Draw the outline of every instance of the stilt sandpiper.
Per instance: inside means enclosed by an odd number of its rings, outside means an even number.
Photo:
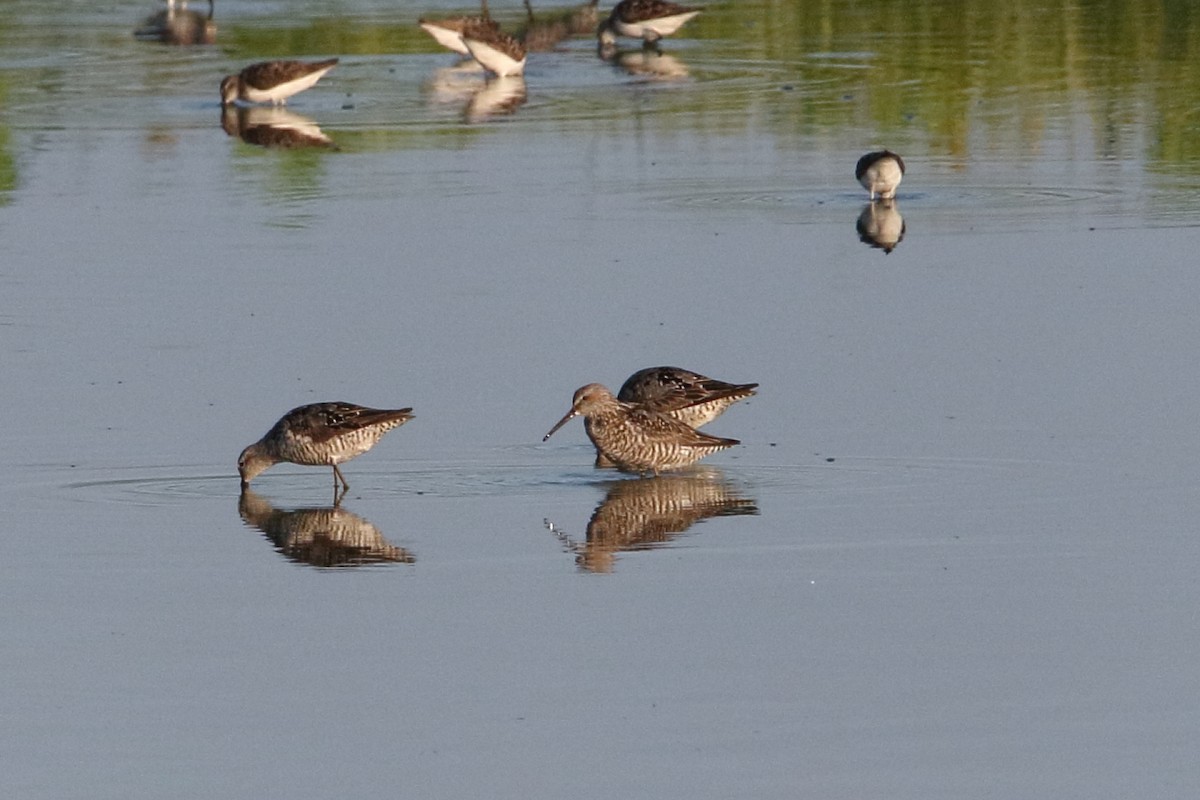
[[[893,198],[905,172],[904,162],[899,155],[888,150],[870,152],[859,159],[856,166],[855,175],[859,182],[869,193],[870,200],[874,201],[877,194],[880,199],[887,200]]]
[[[289,411],[258,441],[246,447],[239,457],[238,466],[243,489],[247,487],[253,478],[276,463],[283,461],[304,465],[333,467],[335,488],[339,479],[344,489],[349,485],[337,466],[370,450],[384,434],[413,418],[412,409],[380,410],[343,402],[328,402],[302,406]]]
[[[693,428],[699,428],[715,419],[734,403],[756,394],[758,383],[734,384],[709,378],[703,375],[677,367],[663,366],[642,369],[630,376],[621,387],[617,395],[618,400],[647,408],[672,417]],[[596,467],[616,466],[597,448]]]
[[[527,52],[546,52],[556,49],[560,42],[571,37],[583,34],[591,34],[596,31],[598,22],[597,0],[588,0],[583,4],[573,8],[546,12],[540,19],[536,18],[530,0],[523,0],[527,15],[527,22],[513,34],[525,45]]]
[[[282,60],[261,62],[248,66],[238,74],[227,76],[221,83],[222,105],[228,105],[238,100],[252,103],[271,103],[275,105],[285,104],[288,98],[314,85],[321,77],[338,63],[337,58],[316,62],[306,62]]]
[[[463,40],[464,34],[478,36],[480,31],[490,30],[499,31],[499,26],[495,21],[483,16],[460,16],[441,19],[429,19],[423,18],[418,22],[419,26],[433,37],[439,44],[461,55],[470,57],[470,52]]]
[[[598,28],[597,35],[602,48],[614,46],[617,35],[632,38],[641,38],[647,46],[656,43],[661,37],[671,35],[683,25],[701,12],[702,8],[685,6],[664,0],[621,0],[613,9],[609,16]]]
[[[684,467],[706,456],[741,443],[737,440],[710,436],[662,413],[618,400],[607,388],[598,384],[588,384],[575,392],[571,409],[544,437],[543,442],[573,417],[585,417],[585,430],[596,448],[621,469],[633,472],[655,474]]]
[[[472,57],[488,71],[499,77],[522,76],[526,60],[526,48],[520,41],[496,27],[489,28],[483,27],[463,31],[462,40]]]

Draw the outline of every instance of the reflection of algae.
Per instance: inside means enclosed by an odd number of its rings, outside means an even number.
[[[824,130],[865,129],[866,146],[921,137],[930,151],[965,160],[971,149],[998,147],[1037,157],[1071,116],[1083,111],[1092,122],[1092,146],[1101,158],[1147,157],[1151,170],[1200,169],[1200,120],[1193,99],[1200,95],[1200,15],[1190,0],[1112,0],[1100,8],[1072,0],[1050,0],[1016,5],[984,0],[908,0],[898,12],[894,0],[830,3],[826,0],[750,0],[711,6],[687,28],[687,44],[668,42],[708,87],[659,95],[653,125],[729,135],[764,123],[786,142]],[[229,23],[223,37],[230,58],[248,60],[269,53],[279,56],[414,54],[436,52],[438,47],[417,27],[415,14],[376,19],[333,15],[299,25],[282,24],[271,18],[247,18]],[[407,145],[406,139],[361,141],[365,150]],[[624,114],[595,120],[597,125],[623,126]],[[595,98],[582,92],[575,102],[590,109]],[[1154,134],[1143,141],[1140,116]],[[521,18],[511,15],[500,21],[512,28]]]
[[[0,205],[6,205],[11,202],[11,194],[17,187],[17,176],[16,161],[10,149],[11,132],[6,126],[0,126]]]
[[[11,149],[11,131],[7,125],[0,125],[0,205],[8,205],[11,201],[11,194],[17,187],[18,180],[17,175],[16,160]],[[0,83],[0,108],[5,108],[8,92],[7,84]]]
[[[274,57],[308,57],[318,53],[331,53],[339,56],[401,54],[433,52],[437,45],[432,46],[428,36],[417,26],[415,17],[410,21],[373,22],[336,16],[315,19],[303,27],[274,24],[269,20],[245,20],[242,24],[230,23],[222,33],[222,41],[234,59],[253,59],[270,52]]]
[[[272,220],[270,225],[286,228],[306,228],[315,218],[314,206],[324,194],[325,158],[335,155],[336,151],[309,148],[305,149],[269,150],[251,145],[241,144],[238,154],[238,172],[255,180],[259,187],[263,206],[282,212],[283,216]]]
[[[354,128],[336,131],[336,137],[339,148],[344,152],[384,152],[429,149],[452,150],[464,149],[480,138],[481,134],[478,128],[459,124],[457,119],[440,126],[421,125],[410,128],[400,126],[373,128]]]
[[[989,0],[907,0],[899,10],[894,0],[831,3],[826,0],[742,0],[713,5],[663,48],[687,64],[695,82],[629,98],[628,87],[617,87],[623,113],[608,113],[602,103],[613,99],[588,87],[552,86],[558,118],[580,118],[599,130],[626,130],[631,120],[659,131],[704,135],[735,135],[767,129],[784,148],[810,149],[812,136],[828,135],[863,147],[919,145],[922,151],[963,163],[983,150],[1037,158],[1056,143],[1089,149],[1105,160],[1146,159],[1148,171],[1177,179],[1200,173],[1200,11],[1193,0],[1110,0],[1102,4],[1063,0],[999,3]],[[230,63],[245,63],[265,57],[416,55],[438,53],[438,46],[416,26],[417,9],[364,16],[330,15],[311,21],[286,15],[237,17],[221,22],[222,53]],[[66,52],[99,35],[79,26],[55,24],[56,18],[71,19],[71,4],[49,4],[28,22],[30,3],[0,4],[0,49],[16,44],[31,51]],[[338,142],[342,147],[374,150],[459,144],[448,138],[413,139],[388,120]],[[35,66],[20,78],[54,101],[79,90],[80,83],[64,81],[62,67]],[[15,184],[13,159],[0,149],[0,191]],[[511,30],[525,21],[515,3],[500,21]],[[578,52],[556,58],[569,61],[590,48],[573,46]],[[555,13],[535,3],[539,16]],[[531,101],[544,89],[530,85]]]
[[[742,114],[724,113],[718,119],[697,115],[693,124],[708,128],[767,118],[785,139],[829,129],[862,128],[871,132],[864,147],[921,135],[932,151],[965,158],[970,150],[997,145],[1036,157],[1070,117],[1082,110],[1091,121],[1096,155],[1103,157],[1145,156],[1150,160],[1200,170],[1200,116],[1194,106],[1200,92],[1200,12],[1191,0],[1115,0],[1099,6],[1064,0],[1012,4],[983,0],[908,0],[900,11],[893,0],[830,3],[819,0],[769,0],[714,6],[691,23],[690,32],[703,46],[686,53],[719,59],[721,46],[735,51],[749,81],[761,76],[763,65],[779,65],[777,89],[787,86],[792,92],[746,91],[744,85],[715,99],[709,91],[687,94],[686,103],[742,107]],[[1142,117],[1157,134],[1144,143],[1137,118]]]

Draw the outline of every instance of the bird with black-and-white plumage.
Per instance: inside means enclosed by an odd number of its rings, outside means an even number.
[[[285,104],[288,98],[311,87],[330,70],[340,62],[338,58],[314,62],[306,62],[291,60],[276,60],[260,62],[248,66],[235,75],[226,76],[222,81],[220,89],[222,105],[228,105],[235,102]]]
[[[902,179],[905,172],[905,164],[898,154],[885,149],[868,153],[861,157],[856,164],[855,175],[860,184],[869,192],[869,199],[873,201],[877,198],[887,200],[894,198],[896,190]]]

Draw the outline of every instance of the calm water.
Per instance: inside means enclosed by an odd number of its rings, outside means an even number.
[[[49,4],[18,0],[0,5],[0,351],[8,413],[0,456],[4,512],[0,794],[24,798],[290,797],[756,798],[1189,797],[1200,787],[1197,489],[1196,253],[1200,248],[1200,14],[1188,2],[746,2],[712,5],[654,58],[634,49],[605,64],[586,35],[530,55],[524,83],[487,84],[415,27],[418,16],[471,10],[446,3],[216,3],[212,44],[175,46],[133,37],[161,7],[139,2]],[[595,469],[579,422],[540,442],[582,383],[617,385],[636,368],[670,363],[763,388],[710,427],[745,444],[680,475],[642,481]],[[292,405],[330,399],[415,408],[417,418],[344,469],[353,489],[336,509],[327,471],[279,465],[239,498],[235,456]],[[265,56],[343,59],[281,119],[333,146],[261,148],[225,131],[216,90],[222,76]],[[851,173],[860,154],[884,145],[903,153],[909,169],[894,209],[869,208]],[[507,28],[525,21],[517,4],[491,5]],[[860,240],[871,224],[890,237],[891,254]],[[548,25],[572,10],[537,8]]]

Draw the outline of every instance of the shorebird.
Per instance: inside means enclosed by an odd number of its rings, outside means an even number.
[[[392,410],[373,409],[345,402],[327,402],[301,406],[288,412],[258,441],[245,448],[239,457],[238,464],[242,487],[246,488],[254,477],[276,463],[283,461],[304,465],[332,466],[335,490],[339,479],[344,490],[350,487],[337,466],[370,450],[384,434],[412,419],[411,408]]]
[[[543,442],[575,416],[585,416],[585,431],[595,446],[620,469],[643,474],[679,469],[715,452],[740,444],[738,440],[715,437],[702,433],[670,416],[633,404],[620,401],[604,386],[592,383],[582,387],[575,392],[571,410],[543,437]]]
[[[869,191],[869,200],[874,201],[877,195],[884,200],[892,199],[905,171],[905,164],[899,155],[886,149],[866,154],[859,159],[856,166],[855,175],[861,185]]]
[[[499,77],[519,76],[523,74],[526,58],[526,48],[519,40],[495,27],[475,27],[463,31],[462,40],[471,56],[487,70]]]
[[[646,45],[654,45],[661,37],[671,35],[683,25],[701,12],[702,8],[685,6],[664,0],[621,0],[612,10],[609,16],[598,28],[597,35],[602,48],[614,46],[618,35],[633,38],[641,38]]]
[[[216,39],[217,27],[213,21],[214,7],[213,0],[208,0],[209,9],[207,15],[187,9],[187,2],[182,2],[177,9],[174,0],[168,0],[167,7],[147,17],[134,33],[135,37],[144,41],[156,41],[171,45],[185,46],[203,44],[213,44]]]
[[[240,100],[251,103],[262,103],[269,102],[275,105],[283,105],[289,97],[313,86],[321,77],[338,63],[337,58],[316,62],[306,62],[282,60],[261,62],[248,66],[238,74],[227,76],[221,83],[222,105],[228,105]]]
[[[693,428],[698,428],[714,420],[735,402],[755,395],[758,383],[733,384],[713,379],[678,367],[663,366],[643,369],[636,372],[627,379],[618,392],[617,399],[623,402],[638,405],[674,418]],[[597,447],[596,467],[611,467],[616,465]]]
[[[514,34],[525,45],[527,52],[543,52],[555,49],[562,40],[581,34],[589,34],[595,32],[598,24],[597,0],[589,0],[580,6],[562,11],[550,11],[540,19],[536,18],[530,0],[523,0],[527,15],[526,23]]]
[[[619,389],[617,399],[627,403],[633,403],[670,416],[694,428],[700,427],[715,419],[735,402],[755,395],[759,383],[733,384],[718,380],[678,367],[662,366],[642,369],[630,376]]]
[[[428,33],[441,45],[463,56],[472,57],[463,39],[464,35],[468,33],[477,37],[481,31],[498,31],[499,27],[496,22],[485,16],[462,16],[442,19],[420,19],[418,25]]]

